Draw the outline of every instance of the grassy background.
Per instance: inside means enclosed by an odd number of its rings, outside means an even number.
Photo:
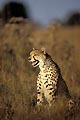
[[[50,25],[45,28],[41,28],[34,24],[29,22],[28,20],[21,19],[12,19],[10,22],[5,24],[6,25],[1,25],[0,30],[0,120],[52,120],[79,120],[80,118],[80,66],[80,27],[77,26],[73,27],[65,27],[63,26],[59,23],[54,23]],[[28,64],[28,59],[29,53],[32,49],[33,47],[37,49],[41,48],[42,46],[46,48],[47,52],[52,56],[53,60],[57,62],[61,69],[63,77],[65,80],[69,88],[72,97],[76,103],[75,108],[69,111],[64,101],[60,99],[57,103],[49,108],[48,106],[42,106],[41,108],[37,108],[35,105],[36,97],[36,82],[37,76],[39,69],[37,68],[33,68],[29,62]],[[17,25],[16,21],[18,21]]]

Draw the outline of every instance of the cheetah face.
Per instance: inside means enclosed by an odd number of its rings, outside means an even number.
[[[34,50],[30,52],[30,55],[28,59],[30,63],[31,61],[32,66],[35,67],[42,65],[43,65],[46,57],[45,55],[45,51],[41,50]]]

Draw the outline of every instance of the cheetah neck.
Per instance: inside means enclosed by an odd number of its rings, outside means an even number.
[[[50,59],[46,59],[46,60],[41,62],[39,65],[40,71],[42,71],[46,70],[51,66],[52,62]]]
[[[56,71],[56,69],[59,73],[60,75],[60,70],[58,66],[52,59],[50,55],[46,54],[46,57],[45,61],[41,61],[40,65],[39,63],[40,72],[50,71],[48,70],[51,69],[52,69]]]

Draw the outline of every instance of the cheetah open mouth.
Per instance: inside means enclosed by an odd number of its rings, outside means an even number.
[[[38,65],[39,61],[37,60],[33,61],[31,63],[33,67],[39,66]]]

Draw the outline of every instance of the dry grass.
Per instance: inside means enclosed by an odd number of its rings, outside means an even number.
[[[39,28],[35,25],[23,20],[22,23],[18,24],[13,23],[13,24],[9,23],[4,26],[0,29],[0,120],[52,120],[79,120],[80,118],[80,66],[80,62],[79,64],[80,58],[80,53],[79,55],[80,47],[79,45],[80,41],[79,42],[80,34],[80,28],[78,27],[72,28],[60,26],[52,25],[48,27],[43,29]],[[47,106],[38,107],[38,108],[35,106],[36,102],[36,79],[38,71],[37,67],[35,69],[29,64],[27,60],[29,53],[32,49],[33,47],[40,48],[43,46],[46,47],[47,51],[51,54],[52,58],[58,63],[62,71],[63,76],[69,88],[71,94],[76,104],[74,109],[70,110],[67,107],[66,102],[61,99],[52,106],[50,108]]]

